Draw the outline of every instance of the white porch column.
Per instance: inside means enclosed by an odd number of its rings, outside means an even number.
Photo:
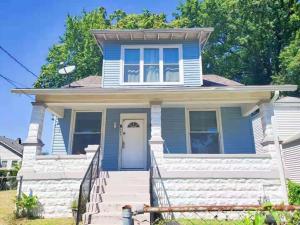
[[[34,102],[32,104],[32,111],[28,134],[27,138],[23,144],[24,146],[23,153],[22,170],[26,170],[31,168],[32,167],[34,162],[32,162],[36,159],[36,155],[40,155],[43,145],[44,145],[41,139],[43,127],[44,118],[46,106],[42,103],[38,103]]]
[[[163,156],[163,151],[164,147],[163,145],[164,141],[162,138],[161,133],[161,102],[151,102],[151,138],[149,141],[150,146],[150,150],[155,154],[156,158],[159,158]]]
[[[273,168],[279,172],[280,180],[282,188],[282,197],[285,204],[288,204],[287,190],[286,181],[283,162],[281,148],[279,143],[279,139],[277,135],[276,128],[276,123],[274,115],[274,107],[272,103],[262,103],[259,108],[260,108],[260,115],[262,123],[263,133],[263,139],[261,144],[262,144],[264,152],[269,153],[272,157],[273,164]]]

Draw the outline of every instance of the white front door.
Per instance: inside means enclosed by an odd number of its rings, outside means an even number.
[[[122,123],[121,142],[121,165],[122,169],[144,169],[146,166],[146,145],[145,124],[145,120],[141,119],[124,119]]]

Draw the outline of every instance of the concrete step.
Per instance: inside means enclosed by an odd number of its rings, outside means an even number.
[[[148,193],[150,192],[149,187],[149,185],[136,184],[132,183],[133,184],[125,185],[114,185],[108,184],[107,186],[103,187],[104,191],[104,193],[110,193],[125,194],[142,193]]]
[[[118,193],[112,193],[100,194],[96,193],[91,195],[91,199],[90,203],[112,202],[130,202],[134,201],[136,202],[145,203],[145,204],[150,202],[150,196],[149,194],[141,193],[122,194]]]
[[[133,201],[137,202],[148,203],[150,200],[150,195],[146,193],[135,193],[127,194],[113,193],[109,192],[107,193],[102,195],[101,197],[103,202],[119,202],[117,201],[124,202],[129,202]]]
[[[108,177],[111,178],[119,178],[128,177],[126,178],[133,177],[149,177],[149,171],[112,171],[108,172]]]
[[[100,213],[98,214],[93,214],[90,221],[92,225],[122,225],[122,214],[108,213]],[[142,214],[140,215],[134,216],[134,218],[136,221],[135,225],[136,224],[146,225],[150,225],[150,218],[149,214]],[[136,223],[139,222],[141,223]]]
[[[106,212],[104,213],[120,212],[122,211],[122,207],[123,207],[126,205],[131,205],[133,210],[133,211],[142,209],[143,208],[145,204],[149,204],[149,202],[136,202],[133,200],[129,201],[123,201],[125,202],[118,201],[114,202],[114,201],[105,202],[97,203],[92,203],[94,202],[87,203],[87,212],[92,213],[99,213]]]

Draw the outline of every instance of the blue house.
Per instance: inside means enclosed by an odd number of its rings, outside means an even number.
[[[285,85],[247,86],[217,75],[203,75],[202,54],[213,28],[184,28],[180,29],[113,30],[91,30],[103,55],[102,76],[91,76],[57,89],[14,89],[13,92],[35,95],[27,140],[24,145],[23,164],[20,174],[23,178],[23,192],[31,190],[38,196],[43,208],[44,217],[70,216],[70,203],[78,197],[78,193],[87,194],[89,202],[84,218],[85,225],[109,217],[104,213],[116,211],[117,217],[123,204],[137,205],[141,203],[157,205],[231,205],[258,204],[259,200],[267,198],[274,203],[288,202],[280,150],[277,146],[278,139],[272,123],[273,105],[280,91],[295,91],[296,85]],[[54,123],[52,153],[48,155],[41,155],[42,145],[41,137],[45,110],[50,111],[55,117]],[[250,115],[259,109],[262,123],[264,153],[256,153],[253,131]],[[91,183],[90,187],[85,186],[88,176]],[[154,198],[150,200],[149,185]],[[95,187],[101,187],[106,190],[102,192]]]

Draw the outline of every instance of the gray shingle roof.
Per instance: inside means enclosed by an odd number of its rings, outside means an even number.
[[[237,82],[218,75],[213,74],[209,74],[207,75],[203,75],[203,87],[223,86],[240,86],[244,84],[242,84]],[[93,75],[94,76],[89,76],[85,78],[72,82],[69,87],[69,85],[64,86],[63,88],[97,88],[97,87],[101,88],[102,78],[101,76],[97,76]]]
[[[7,147],[11,150],[15,152],[17,155],[22,156],[23,152],[23,145],[21,144],[19,144],[19,140],[18,139],[16,140],[11,139],[4,136],[0,136],[0,144],[2,144],[2,145]]]

